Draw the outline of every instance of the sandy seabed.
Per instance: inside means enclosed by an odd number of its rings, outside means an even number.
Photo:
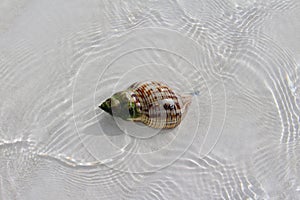
[[[53,1],[39,0],[0,0],[0,199],[6,200],[99,199],[175,199],[300,199],[300,132],[299,128],[300,106],[300,5],[298,0],[201,0],[197,1],[185,0],[165,1],[147,0],[123,1],[79,0]],[[115,92],[125,89],[135,81],[152,80],[164,81],[180,92],[196,92],[187,115],[178,128],[170,130],[153,130],[138,124],[126,123],[104,113],[96,106]]]

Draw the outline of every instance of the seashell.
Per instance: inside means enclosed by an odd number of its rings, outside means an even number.
[[[165,84],[160,82],[154,81],[146,81],[144,82],[137,82],[133,84],[128,88],[126,90],[115,93],[112,97],[103,102],[99,107],[105,111],[113,116],[119,117],[125,120],[129,120],[137,122],[141,122],[153,128],[165,128],[169,129],[178,126],[184,117],[191,102],[192,96],[190,95],[183,95],[179,94]]]

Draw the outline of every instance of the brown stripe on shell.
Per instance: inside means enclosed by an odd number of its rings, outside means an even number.
[[[135,83],[129,87],[133,90],[134,95],[136,98],[136,102],[140,102],[140,109],[142,114],[141,121],[147,125],[154,128],[173,128],[177,126],[181,122],[183,113],[183,103],[181,100],[181,96],[177,94],[171,89],[166,85],[158,82],[150,81],[146,81],[148,82]]]

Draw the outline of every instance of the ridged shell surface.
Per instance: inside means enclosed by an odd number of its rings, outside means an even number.
[[[137,82],[131,85],[128,89],[130,91],[131,95],[135,102],[138,109],[141,113],[140,121],[149,126],[155,128],[173,128],[179,125],[183,118],[185,114],[187,107],[191,101],[191,96],[183,96],[177,93],[172,89],[164,83],[153,81],[148,81],[144,82]]]

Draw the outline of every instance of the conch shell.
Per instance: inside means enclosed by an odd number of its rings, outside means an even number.
[[[119,117],[125,120],[129,120],[137,122],[141,122],[153,128],[164,128],[168,129],[177,127],[184,117],[190,104],[192,99],[192,95],[181,95],[177,93],[167,85],[163,83],[155,81],[147,81],[143,82],[137,82],[133,84],[127,89],[116,93],[110,98],[103,102],[99,107],[108,113],[113,116]]]

